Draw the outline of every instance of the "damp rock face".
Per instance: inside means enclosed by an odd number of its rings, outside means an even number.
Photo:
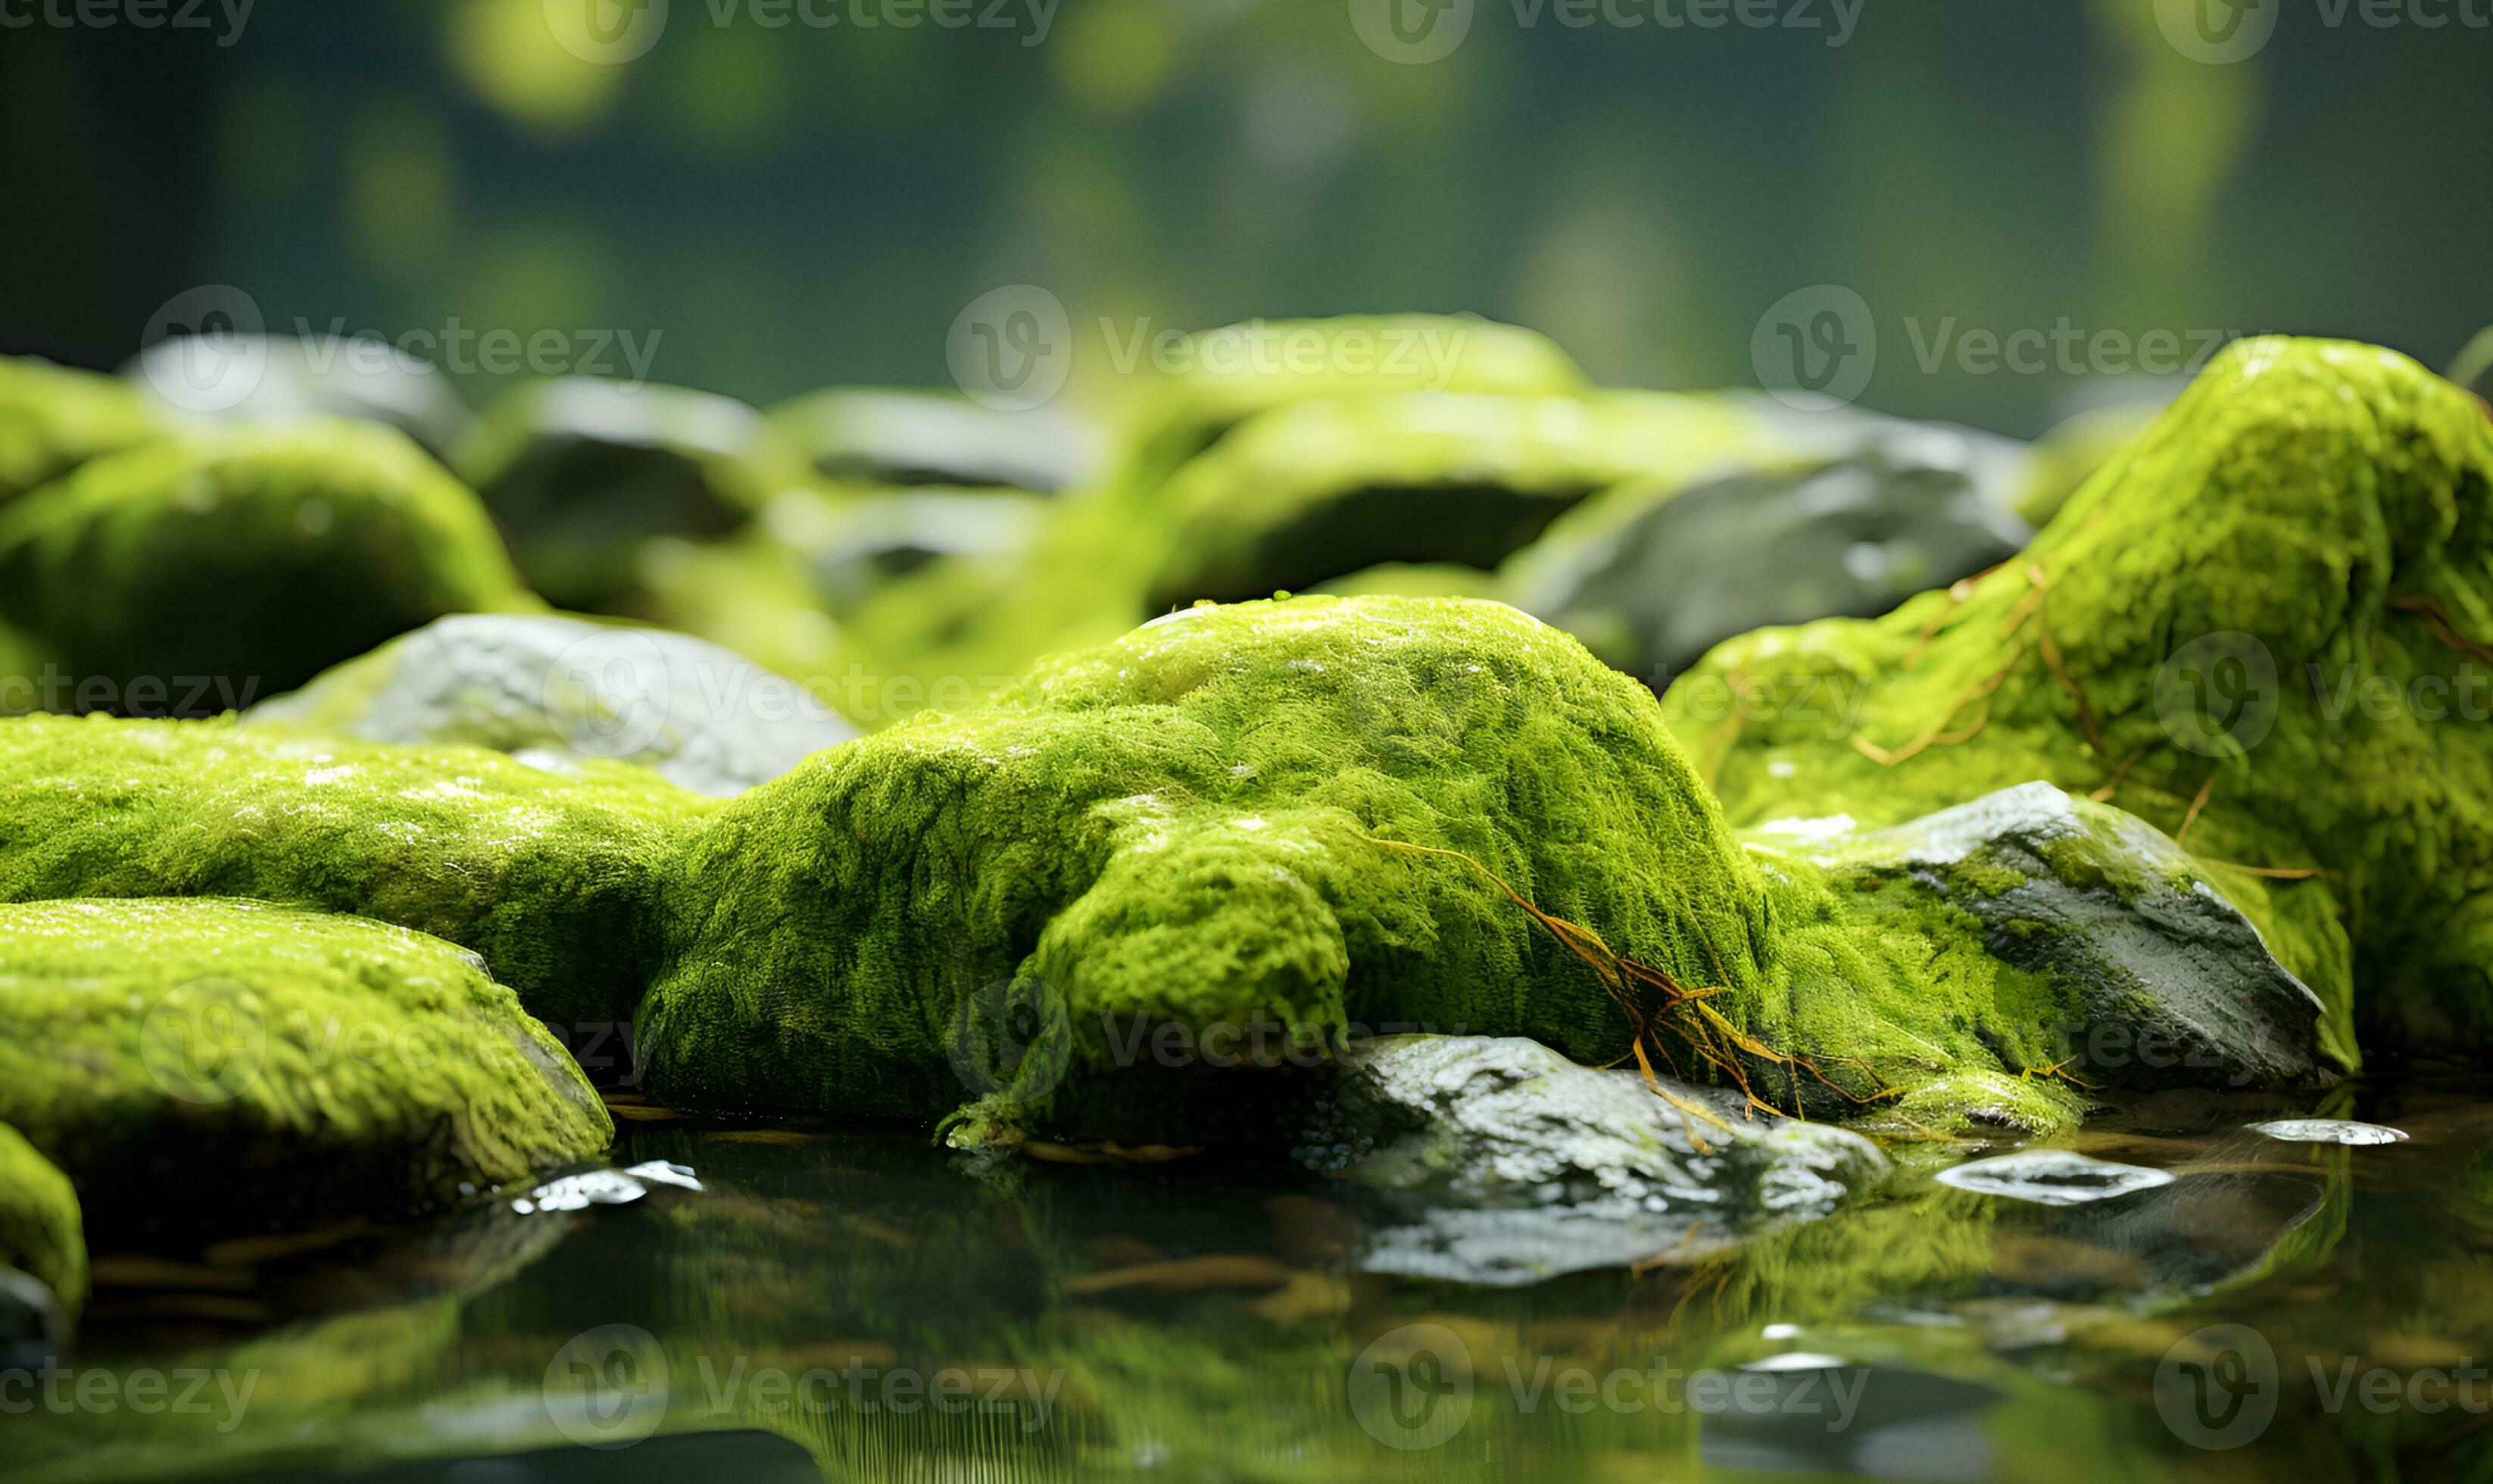
[[[542,1017],[563,1023],[627,1020],[654,965],[657,885],[666,862],[710,802],[628,764],[592,760],[565,777],[477,748],[394,746],[244,729],[226,724],[30,717],[0,721],[0,901],[163,897],[252,898],[375,918],[471,948]]]
[[[55,902],[0,907],[0,1116],[75,1182],[97,1239],[116,1240],[153,1231],[246,1231],[356,1214],[389,1218],[455,1207],[466,1195],[599,1154],[613,1136],[607,1113],[568,1054],[471,954],[440,940],[375,922],[244,901]]]
[[[92,461],[0,510],[0,616],[45,648],[70,681],[45,708],[210,715],[304,683],[322,668],[445,613],[533,606],[477,499],[400,433],[375,425],[341,421],[275,430],[252,428],[171,436]]]
[[[0,506],[97,457],[116,453],[164,434],[165,423],[138,391],[116,379],[55,365],[36,358],[0,357]]]
[[[390,743],[466,745],[507,754],[534,766],[571,772],[589,759],[613,759],[649,767],[671,783],[697,793],[728,797],[781,774],[813,752],[852,738],[856,731],[802,688],[713,644],[666,631],[619,627],[563,615],[477,615],[445,617],[322,674],[301,691],[254,706],[242,725]]]
[[[1176,535],[1146,598],[1154,612],[1201,599],[1235,601],[1309,587],[1384,562],[1455,563],[1487,571],[1540,535],[1553,519],[1596,491],[1630,478],[1689,476],[1736,448],[1756,429],[1749,416],[1714,400],[1658,394],[1526,397],[1417,393],[1400,396],[1308,401],[1252,418],[1171,477],[1155,498]]]
[[[1010,411],[983,407],[964,397],[897,389],[831,388],[771,407],[769,416],[826,481],[871,488],[922,486],[1013,490],[1047,495],[1089,483],[1098,472],[1101,452],[1095,432],[1074,418],[1047,406]]]
[[[1307,1120],[1300,1158],[1363,1192],[1379,1214],[1358,1258],[1365,1269],[1472,1283],[1528,1283],[1568,1271],[1628,1264],[1660,1257],[1695,1261],[1768,1226],[1823,1215],[1847,1194],[1882,1180],[1889,1163],[1870,1141],[1835,1126],[1756,1117],[1736,1095],[1670,1081],[1667,1101],[1635,1072],[1580,1067],[1532,1040],[1406,1034],[1355,1043]]]
[[[87,1261],[79,1202],[69,1178],[10,1125],[0,1120],[0,1366],[13,1345],[30,1346],[57,1337],[65,1320],[75,1316],[84,1301],[87,1284]],[[31,1283],[12,1284],[12,1270]]]
[[[652,537],[711,538],[738,528],[781,491],[805,483],[803,459],[757,409],[732,399],[682,388],[567,376],[518,388],[494,405],[461,449],[455,466],[481,494],[507,536],[530,586],[559,607],[591,612],[628,608],[636,594],[641,548]]]
[[[1749,470],[1697,483],[1657,499],[1631,486],[1584,507],[1581,530],[1562,519],[1531,553],[1511,593],[1519,606],[1581,638],[1607,663],[1637,676],[1676,674],[1719,642],[1757,628],[1841,615],[1874,617],[1927,587],[1942,586],[2004,561],[2021,548],[2031,532],[1976,487],[1968,457],[1904,458],[1883,449],[1789,470]],[[1623,519],[1596,508],[1614,502],[1631,508]]]
[[[231,336],[219,338],[206,349],[188,337],[167,338],[151,345],[123,369],[122,375],[141,388],[173,387],[189,405],[214,405],[216,417],[240,422],[289,424],[338,417],[375,421],[404,432],[438,460],[448,458],[473,423],[473,415],[438,368],[376,340],[320,336]],[[179,419],[185,408],[174,405],[167,413]]]
[[[1816,862],[1863,900],[1902,911],[1962,917],[2003,965],[2049,981],[2064,1006],[2070,1075],[2085,1083],[2148,1089],[2189,1084],[2275,1087],[2310,1084],[2333,1068],[2319,1048],[2317,995],[2275,959],[2250,920],[2170,838],[2127,813],[2034,782],[1886,829],[1838,837],[1806,848]],[[1812,820],[1759,829],[1761,841],[1806,839]]]
[[[2477,887],[2493,867],[2493,731],[2462,718],[2458,697],[2481,706],[2492,624],[2493,423],[2476,399],[2390,350],[2344,342],[2264,338],[2231,346],[2155,422],[2081,489],[2021,556],[1986,577],[1914,598],[1885,617],[1757,632],[1722,645],[1666,696],[1666,709],[1736,824],[1841,815],[1883,826],[2037,779],[2107,799],[2175,837],[2255,922],[2281,963],[2322,997],[2324,1048],[2351,1065],[2356,1032],[2466,1044],[2492,1026],[2493,906]],[[1854,689],[1867,697],[1848,726],[1770,703],[1727,712],[1715,703],[1734,677],[1749,696],[1786,697],[1807,687]],[[2368,965],[2361,1002],[2352,989],[2357,959]],[[2387,703],[2353,704],[2362,687]]]

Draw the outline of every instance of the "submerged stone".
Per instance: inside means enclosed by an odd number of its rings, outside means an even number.
[[[455,615],[436,622],[323,673],[301,691],[262,702],[242,718],[246,729],[271,727],[393,743],[469,745],[508,754],[531,765],[564,771],[594,757],[637,763],[694,792],[727,797],[779,775],[809,754],[856,736],[856,730],[801,687],[720,647],[663,630],[628,628],[560,615]]]
[[[1937,1172],[1938,1182],[1963,1190],[2052,1206],[2077,1205],[2115,1199],[2173,1183],[2174,1177],[2169,1172],[2101,1160],[2065,1150],[2029,1149],[1967,1162]]]
[[[1101,449],[1095,431],[1069,414],[1044,406],[1010,411],[988,408],[960,396],[919,390],[829,388],[772,406],[768,416],[826,482],[870,487],[945,487],[1007,489],[1048,494],[1088,484],[1099,471]]]
[[[569,1055],[471,954],[440,940],[375,922],[246,901],[57,901],[0,908],[0,1115],[75,1182],[90,1231],[115,1242],[156,1232],[232,1233],[360,1215],[393,1218],[456,1206],[465,1195],[598,1155],[613,1136],[608,1114]]]
[[[46,650],[65,678],[41,703],[47,709],[211,714],[302,684],[322,668],[445,613],[532,607],[477,499],[400,433],[370,424],[338,421],[278,430],[239,429],[172,436],[96,460],[0,510],[0,615]]]
[[[1154,612],[1201,599],[1232,601],[1307,588],[1383,562],[1454,563],[1487,570],[1531,542],[1559,515],[1593,493],[1629,478],[1690,476],[1731,452],[1758,430],[1750,416],[1715,400],[1653,393],[1529,397],[1419,393],[1304,401],[1252,418],[1172,475],[1155,498],[1175,535],[1145,598]]]
[[[0,1115],[0,1369],[6,1369],[12,1348],[55,1344],[65,1337],[67,1322],[82,1308],[87,1289],[87,1259],[80,1203],[69,1178]],[[12,991],[0,985],[0,1003]],[[20,1275],[27,1281],[23,1286],[10,1281]],[[7,1009],[0,1009],[0,1019],[10,1018]]]
[[[559,607],[586,611],[620,611],[635,601],[642,547],[653,537],[711,538],[738,528],[781,491],[805,485],[808,476],[802,457],[757,409],[730,398],[676,387],[617,382],[576,376],[526,384],[497,401],[461,450],[456,463],[504,529],[531,586]]]
[[[192,337],[169,337],[149,346],[124,368],[121,375],[144,388],[172,387],[182,400],[166,411],[177,419],[192,407],[214,407],[220,419],[283,426],[340,416],[380,423],[405,433],[437,459],[449,458],[474,419],[443,371],[375,338],[350,339],[334,336],[226,335],[203,349]]]
[[[165,434],[166,423],[137,390],[114,378],[63,367],[37,358],[0,357],[0,506],[93,459],[122,451]]]
[[[1530,1283],[1560,1273],[1653,1261],[1698,1261],[1775,1223],[1821,1216],[1847,1194],[1883,1178],[1888,1161],[1867,1139],[1833,1126],[1757,1117],[1736,1095],[1678,1083],[1663,1083],[1668,1101],[1633,1071],[1589,1069],[1527,1039],[1403,1034],[1356,1043],[1342,1054],[1337,1074],[1308,1116],[1300,1151],[1302,1161],[1366,1192],[1378,1219],[1364,1225],[1357,1262],[1365,1270],[1484,1284]]]
[[[711,804],[635,766],[590,760],[574,776],[557,775],[478,748],[395,746],[245,729],[226,724],[32,717],[0,721],[0,901],[27,902],[87,897],[246,897],[381,919],[474,949],[537,1015],[565,1023],[627,1020],[654,965],[660,876],[686,830]]]
[[[1839,615],[1877,616],[1914,593],[1988,569],[2012,556],[2031,532],[1977,489],[1967,457],[1901,458],[1882,448],[1863,455],[1784,470],[1747,470],[1689,485],[1629,486],[1589,502],[1559,521],[1518,563],[1504,587],[1512,602],[1576,635],[1611,666],[1641,677],[1676,674],[1723,640],[1757,628]]]
[[[2406,1142],[2409,1136],[2403,1131],[2391,1127],[2350,1120],[2315,1118],[2297,1118],[2266,1121],[2247,1125],[2253,1130],[2269,1138],[2289,1143],[2323,1143],[2356,1146],[2381,1145]]]

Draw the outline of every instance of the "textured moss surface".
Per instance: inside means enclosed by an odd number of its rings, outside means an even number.
[[[1254,417],[1172,477],[1155,498],[1176,533],[1147,594],[1152,611],[1202,598],[1227,602],[1309,586],[1385,561],[1452,561],[1487,571],[1534,539],[1550,520],[1596,490],[1631,478],[1685,478],[1761,434],[1756,419],[1730,402],[1664,394],[1528,397],[1422,393],[1399,396],[1310,401]]]
[[[561,1022],[627,1019],[646,980],[656,945],[654,893],[662,862],[708,802],[628,764],[588,762],[578,775],[550,774],[480,749],[410,747],[258,734],[219,724],[32,717],[0,722],[0,902],[96,897],[249,897],[379,918],[475,949],[537,1014]]]
[[[0,357],[0,505],[97,457],[128,448],[164,433],[165,426],[140,391],[117,379],[61,367],[38,359]]]
[[[50,650],[72,683],[54,709],[212,712],[299,685],[323,668],[447,612],[533,607],[477,499],[402,434],[370,423],[337,422],[179,435],[99,460],[0,510],[0,615]]]
[[[76,1183],[92,1228],[125,1237],[138,1228],[225,1229],[358,1213],[396,1217],[454,1204],[466,1194],[600,1153],[613,1136],[608,1114],[568,1055],[472,955],[440,940],[375,922],[241,901],[57,901],[0,908],[0,1114]]]
[[[10,1125],[0,1120],[0,1264],[29,1274],[49,1289],[66,1312],[74,1316],[83,1304],[87,1284],[87,1261],[79,1202],[69,1178]]]
[[[1885,618],[1760,631],[1722,645],[1665,698],[1672,725],[1738,824],[1841,813],[1882,825],[2035,778],[2104,796],[2178,838],[2343,1023],[2398,1020],[2433,1038],[2493,1024],[2485,965],[2493,957],[2493,732],[2485,726],[2493,620],[2493,426],[2476,400],[2391,351],[2341,342],[2262,339],[2232,347],[2159,420],[2083,488],[2021,557],[1986,577],[1915,598]],[[1859,697],[1857,726],[1810,697]]]

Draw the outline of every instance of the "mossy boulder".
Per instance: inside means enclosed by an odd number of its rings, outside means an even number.
[[[75,1317],[84,1303],[87,1286],[87,1259],[79,1202],[69,1178],[14,1128],[0,1120],[0,1366],[5,1366],[12,1347],[57,1339],[64,1321]],[[45,1291],[42,1297],[13,1291],[5,1276],[11,1269],[34,1279]],[[20,1311],[13,1327],[13,1307]]]
[[[167,413],[180,420],[191,407],[213,406],[218,419],[283,426],[338,417],[381,423],[406,434],[436,458],[447,459],[466,433],[474,416],[439,368],[376,339],[334,336],[227,335],[220,338],[211,353],[202,353],[188,336],[159,340],[123,368],[122,375],[144,389],[173,388],[181,399]]]
[[[470,953],[436,938],[373,921],[235,900],[47,902],[0,907],[0,1115],[75,1182],[91,1231],[119,1242],[156,1232],[228,1233],[362,1215],[392,1219],[455,1207],[467,1196],[602,1153],[614,1131],[602,1105],[569,1055]]]
[[[775,503],[764,521],[767,539],[785,546],[804,567],[815,601],[831,615],[848,615],[886,586],[915,578],[936,563],[963,560],[1011,565],[1026,557],[1050,513],[1050,502],[1036,495],[1006,490],[976,490],[932,487],[892,491],[840,502],[796,494]]]
[[[29,717],[0,722],[0,901],[183,897],[252,898],[380,919],[474,949],[538,1016],[565,1023],[627,1020],[653,969],[661,870],[709,802],[630,764],[591,759],[571,775],[552,773],[479,748],[397,746],[243,729],[225,723]]]
[[[1487,570],[1534,540],[1552,519],[1595,491],[1627,479],[1687,477],[1732,453],[1760,430],[1753,418],[1725,401],[1662,394],[1530,397],[1420,394],[1304,401],[1252,418],[1173,475],[1155,497],[1157,514],[1175,533],[1145,598],[1152,611],[1201,599],[1233,601],[1302,589],[1384,562],[1448,562]]]
[[[585,611],[630,611],[640,598],[638,565],[644,546],[655,537],[714,538],[740,527],[781,491],[808,483],[804,459],[758,409],[731,398],[676,387],[566,376],[519,387],[495,403],[459,452],[456,465],[499,521],[531,586],[559,607]]]
[[[36,358],[0,357],[0,506],[97,457],[125,450],[164,434],[167,424],[138,390],[114,378],[58,366]]]
[[[925,486],[1014,490],[1049,495],[1088,484],[1098,474],[1101,452],[1096,434],[1077,418],[1051,407],[1006,410],[984,407],[962,396],[921,390],[841,387],[810,393],[770,408],[769,419],[804,455],[819,477],[834,485],[880,489]]]
[[[1887,616],[1761,631],[1722,645],[1665,697],[1671,724],[1740,825],[1783,816],[1845,816],[1884,825],[2036,779],[2107,799],[2170,833],[2256,921],[2283,963],[2320,994],[2331,1022],[2460,1042],[2493,1027],[2493,731],[2485,727],[2493,606],[2493,423],[2478,401],[2392,351],[2345,342],[2262,338],[2231,347],[2144,433],[2082,488],[2022,555],[1992,574],[1914,598]],[[1837,691],[1864,697],[1851,719],[1791,700]]]
[[[533,607],[476,497],[402,434],[370,423],[340,422],[182,434],[96,460],[0,510],[0,614],[56,659],[65,682],[43,702],[49,709],[210,714],[303,684],[322,668],[446,613]]]
[[[568,772],[588,759],[609,758],[647,766],[677,786],[704,794],[730,796],[783,773],[806,756],[857,734],[812,693],[724,649],[682,635],[557,615],[473,614],[445,617],[322,674],[302,690],[254,706],[242,726],[406,744],[455,744],[488,748],[540,767]]]

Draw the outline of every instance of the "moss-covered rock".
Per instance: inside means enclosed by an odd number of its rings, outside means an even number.
[[[793,552],[805,570],[815,601],[831,615],[849,614],[887,585],[911,579],[939,562],[965,559],[1011,565],[1027,555],[1051,509],[1048,500],[1015,491],[920,488],[836,502],[801,494],[781,499],[765,515],[765,535]]]
[[[2493,425],[2478,401],[2393,352],[2359,344],[2269,338],[2233,346],[2150,428],[2083,488],[2021,557],[1986,577],[1917,597],[1885,617],[1761,631],[1720,647],[1666,697],[1671,723],[1737,822],[1841,814],[1883,825],[2036,778],[2106,798],[2174,835],[2257,921],[2284,963],[2319,993],[2330,1015],[2446,1039],[2493,1026],[2493,732],[2485,727],[2493,616]],[[1795,697],[1858,694],[1857,721]]]
[[[376,918],[472,948],[540,1016],[567,1023],[628,1019],[654,965],[660,868],[709,802],[631,765],[594,760],[561,776],[480,749],[403,747],[239,729],[222,722],[184,723],[31,717],[0,722],[0,901],[163,897],[253,898]]]
[[[190,337],[169,337],[149,346],[124,368],[121,373],[143,389],[170,389],[180,401],[168,410],[178,419],[190,408],[212,407],[217,418],[265,424],[295,424],[331,418],[364,419],[398,429],[438,459],[448,458],[467,432],[474,417],[442,370],[376,339],[334,336],[227,335],[220,339],[213,353],[201,355]]]
[[[15,1269],[44,1285],[59,1317],[74,1318],[84,1303],[87,1285],[87,1259],[79,1201],[68,1177],[9,1124],[0,1120],[0,1270]],[[37,1333],[14,1334],[5,1312],[15,1296],[0,1283],[0,1355],[5,1355],[13,1342],[31,1342],[41,1337]],[[42,1306],[29,1301],[28,1319],[37,1319]],[[57,1329],[56,1321],[23,1327]],[[0,1006],[5,1006],[7,991],[0,991]],[[0,1019],[10,1013],[0,1007]]]
[[[30,358],[0,357],[0,505],[73,469],[91,459],[121,451],[164,434],[165,423],[140,392],[120,380]]]
[[[569,1056],[472,955],[439,939],[375,922],[246,901],[53,901],[0,908],[0,1115],[76,1184],[90,1229],[120,1242],[156,1231],[230,1232],[362,1214],[389,1218],[453,1207],[467,1195],[601,1153],[614,1132],[601,1103]]]
[[[1055,408],[1002,410],[981,406],[965,397],[921,390],[837,387],[810,393],[770,408],[770,419],[805,456],[818,476],[832,484],[875,489],[925,486],[1007,489],[1046,494],[1085,485],[1097,475],[1101,454],[1097,435],[1081,421]]]
[[[303,690],[254,706],[242,726],[406,744],[454,744],[488,748],[558,772],[594,757],[638,763],[695,792],[727,797],[781,774],[808,755],[857,734],[821,700],[792,681],[714,645],[678,634],[556,615],[471,614],[446,617],[324,673]]]
[[[1732,453],[1762,430],[1754,418],[1727,402],[1664,394],[1526,397],[1423,394],[1307,401],[1252,418],[1171,476],[1155,500],[1175,534],[1146,595],[1153,611],[1199,599],[1232,601],[1301,589],[1383,562],[1452,562],[1487,570],[1533,540],[1554,518],[1595,491],[1631,478],[1686,478]]]
[[[327,667],[445,613],[533,607],[476,497],[399,432],[372,424],[341,421],[278,429],[250,428],[168,437],[94,461],[0,510],[0,614],[55,656],[67,680],[46,708],[213,714],[301,684]]]
[[[632,612],[639,600],[638,565],[644,545],[656,536],[717,537],[740,526],[784,490],[801,486],[810,478],[802,457],[757,409],[730,398],[682,388],[567,377],[523,385],[496,402],[460,451],[456,467],[482,495],[505,533],[531,586],[560,607],[585,611]]]

